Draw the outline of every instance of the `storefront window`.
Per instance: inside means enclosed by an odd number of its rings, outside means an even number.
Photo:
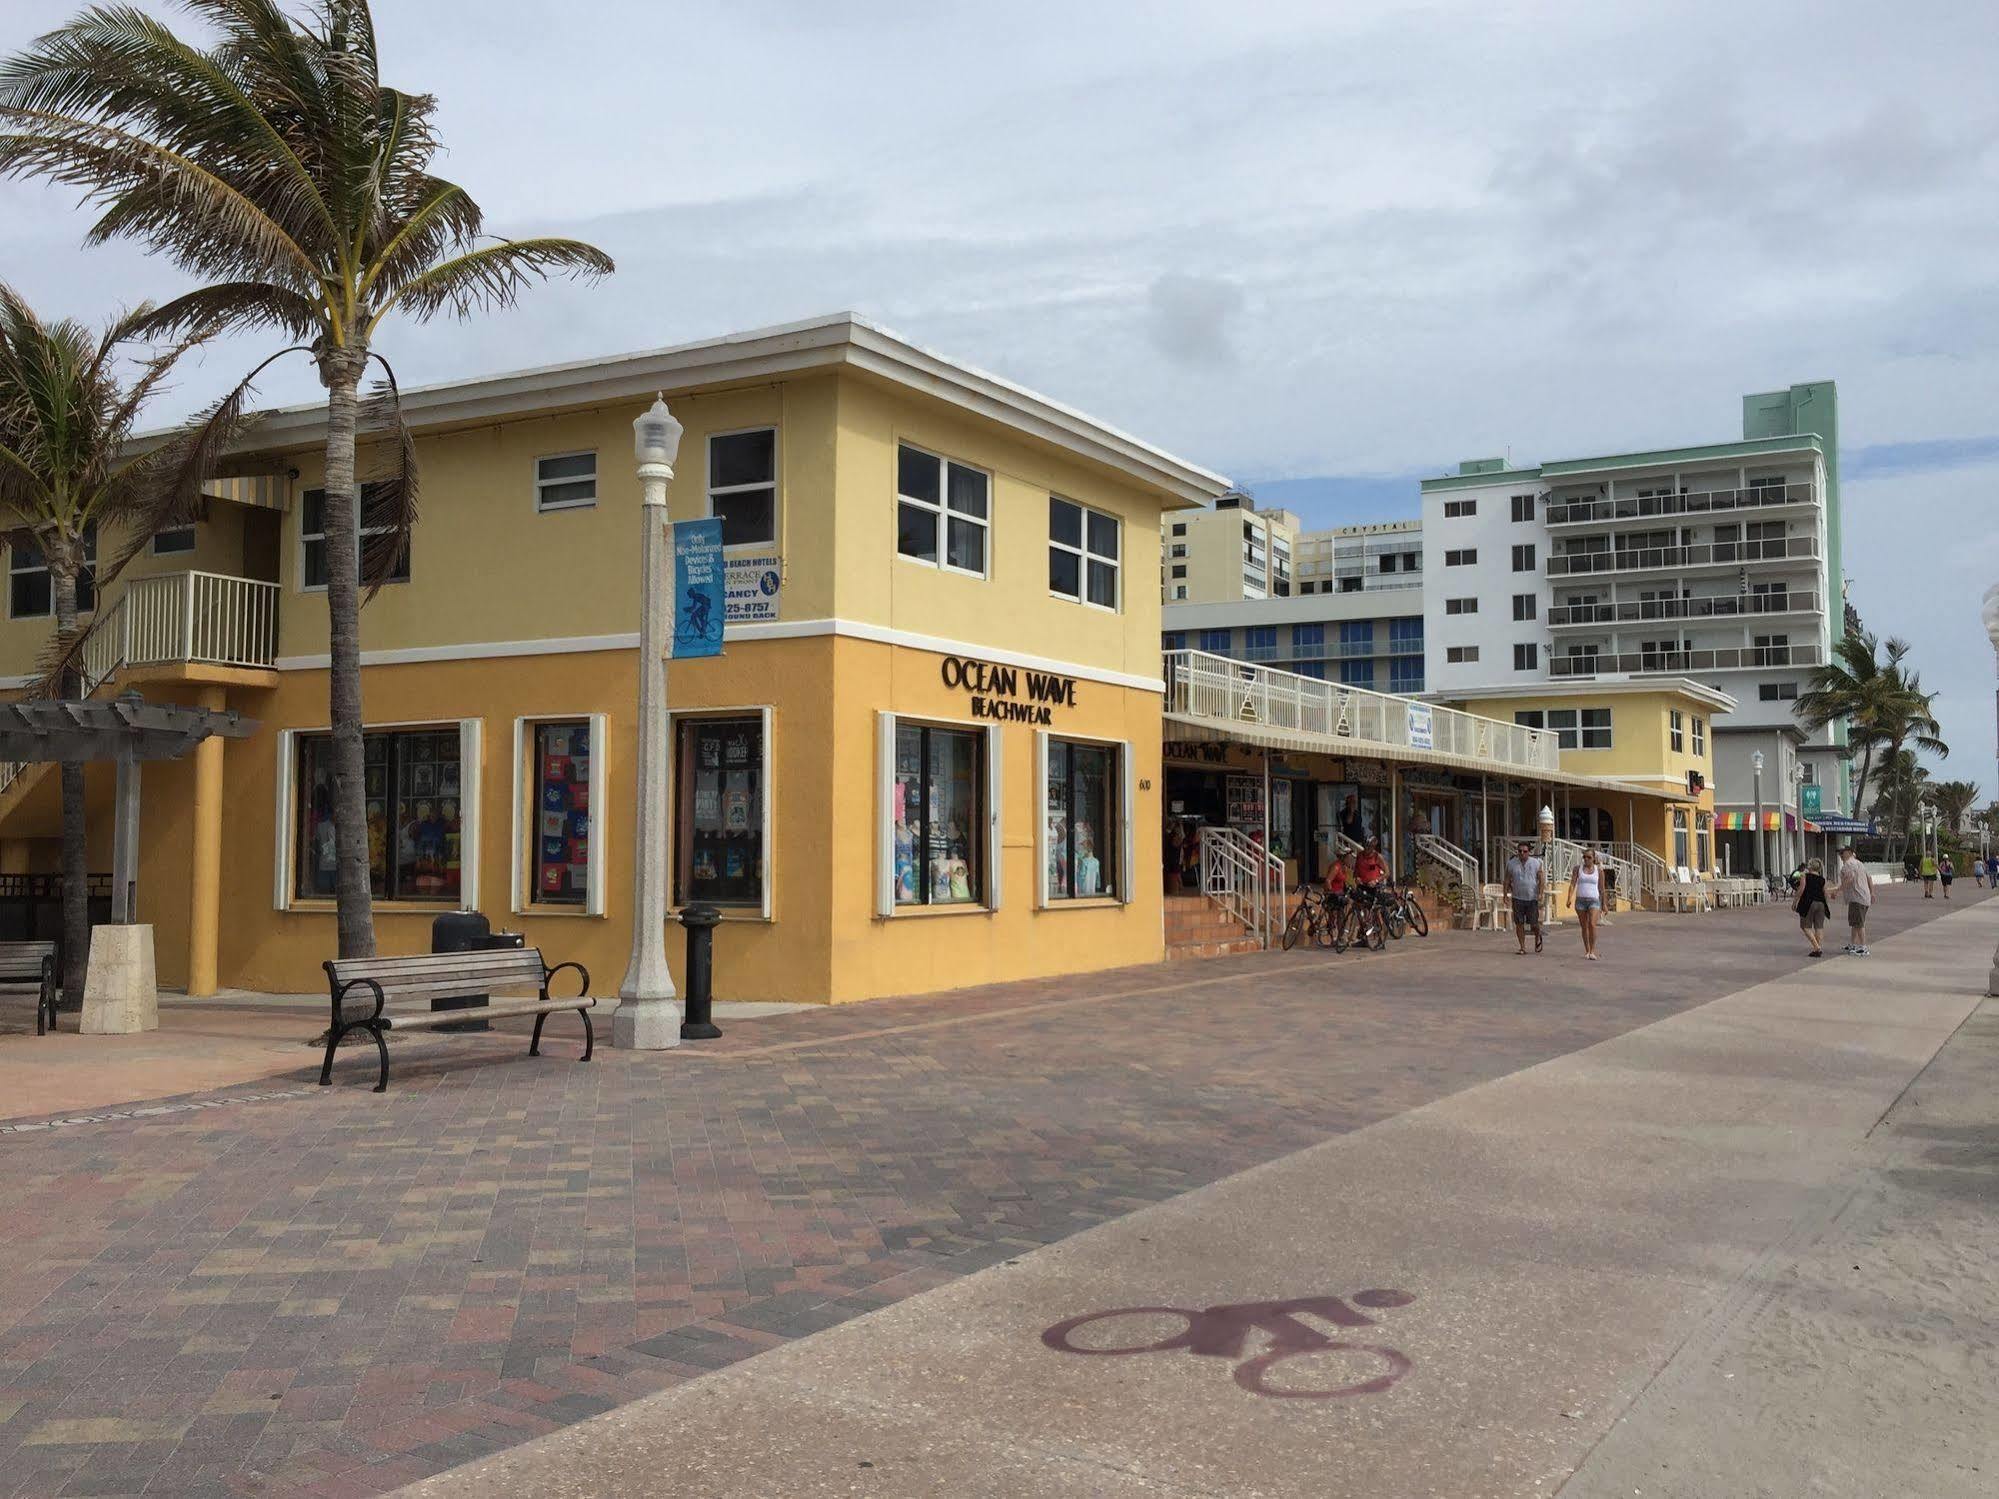
[[[981,734],[900,722],[895,728],[894,895],[896,905],[978,904],[983,898],[981,834],[984,823]]]
[[[729,906],[761,906],[764,886],[764,733],[762,716],[734,718],[699,718],[679,721],[675,759],[676,777],[675,904],[703,902]]]
[[[1674,858],[1676,868],[1688,868],[1689,846],[1689,836],[1688,815],[1684,809],[1675,809],[1672,815]]]
[[[379,900],[458,901],[461,890],[460,736],[456,726],[366,733],[364,740],[365,792],[371,892]],[[332,805],[332,743],[330,735],[302,735],[298,742],[296,894],[302,898],[333,898],[336,866]]]
[[[1115,747],[1050,740],[1047,749],[1046,828],[1047,886],[1049,899],[1084,898],[1115,895],[1118,890],[1117,850],[1119,846],[1117,792],[1119,781],[1118,751]]]
[[[590,849],[591,765],[588,723],[585,719],[539,723],[533,726],[532,770],[536,810],[531,901],[543,904],[583,906],[588,898]]]

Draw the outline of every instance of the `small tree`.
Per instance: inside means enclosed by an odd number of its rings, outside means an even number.
[[[341,955],[374,953],[364,782],[359,613],[365,588],[390,576],[405,549],[415,501],[413,450],[395,409],[393,376],[373,342],[391,316],[470,315],[513,304],[530,282],[557,273],[603,275],[614,268],[600,249],[566,238],[492,240],[469,193],[429,170],[438,151],[433,98],[383,86],[368,0],[315,0],[309,20],[296,20],[278,0],[182,0],[220,34],[207,50],[128,7],[89,9],[0,68],[0,174],[39,175],[79,188],[103,210],[88,239],[135,238],[211,284],[163,306],[147,324],[159,332],[227,328],[279,330],[312,356],[329,400],[324,479],[336,894]],[[361,380],[373,361],[385,374],[382,422],[397,427],[400,470],[381,493],[388,526],[362,557],[355,468]],[[212,414],[221,426],[236,420],[250,391],[247,378]]]
[[[130,440],[138,415],[192,340],[157,349],[142,348],[137,330],[148,324],[153,310],[143,306],[96,332],[72,320],[44,323],[12,288],[0,282],[0,521],[13,548],[34,548],[48,565],[56,632],[51,645],[52,686],[68,697],[80,689],[73,663],[83,607],[79,592],[109,581],[166,520],[193,498],[185,471],[188,451],[176,442],[133,453]],[[67,761],[61,764],[64,998],[70,1006],[80,1002],[88,931],[84,766]],[[123,554],[95,578],[87,553],[93,534],[123,539]]]

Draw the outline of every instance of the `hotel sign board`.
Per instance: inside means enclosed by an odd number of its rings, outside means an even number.
[[[738,624],[775,622],[779,619],[782,582],[782,558],[773,555],[729,556],[725,564],[723,585],[726,624]]]

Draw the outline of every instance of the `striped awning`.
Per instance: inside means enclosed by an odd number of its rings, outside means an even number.
[[[1719,831],[1754,831],[1760,829],[1764,831],[1796,830],[1797,825],[1795,815],[1786,811],[1764,811],[1760,825],[1754,812],[1733,811],[1716,813],[1715,827]]]
[[[288,508],[290,483],[286,475],[279,473],[209,479],[201,486],[204,497],[250,507],[283,511]]]

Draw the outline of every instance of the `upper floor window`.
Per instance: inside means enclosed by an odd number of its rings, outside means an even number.
[[[1766,683],[1759,684],[1759,701],[1779,701],[1795,699],[1798,695],[1798,683],[1794,681]]]
[[[1477,502],[1474,498],[1462,500],[1445,500],[1443,513],[1446,518],[1470,517],[1476,514]]]
[[[990,477],[983,472],[904,444],[898,447],[898,551],[903,557],[975,576],[987,575]]]
[[[710,435],[708,446],[708,514],[721,520],[724,547],[776,544],[776,429],[768,427],[737,432]]]
[[[1292,630],[1292,646],[1294,654],[1302,654],[1322,651],[1324,646],[1324,625],[1319,623],[1293,625]]]
[[[1514,523],[1531,522],[1535,516],[1535,497],[1532,493],[1512,495],[1511,500],[1511,518]]]
[[[1670,750],[1674,753],[1683,753],[1685,749],[1684,714],[1680,709],[1669,710],[1669,738]]]
[[[1340,666],[1340,680],[1342,684],[1372,690],[1375,685],[1375,663],[1371,660],[1352,660],[1342,662]]]
[[[1476,597],[1457,597],[1445,599],[1445,611],[1447,615],[1455,615],[1474,614],[1478,612],[1478,601]]]
[[[1529,594],[1516,594],[1512,596],[1512,618],[1516,621],[1530,621],[1536,618],[1537,595]]]
[[[1340,626],[1340,645],[1344,654],[1370,654],[1373,649],[1374,630],[1372,620],[1344,621]]]
[[[1178,537],[1187,536],[1188,528],[1185,522],[1174,522],[1171,527],[1171,535]]]
[[[1276,626],[1255,626],[1244,629],[1244,657],[1248,660],[1270,660],[1276,657]]]
[[[1480,647],[1476,645],[1447,646],[1447,661],[1452,664],[1477,663],[1480,658]]]
[[[1229,655],[1231,643],[1231,632],[1227,629],[1210,629],[1201,631],[1199,648],[1202,652],[1220,655]]]
[[[1167,652],[1186,650],[1186,631],[1168,631],[1163,634],[1163,647]]]
[[[302,552],[301,587],[308,589],[325,588],[328,577],[327,538],[325,532],[325,492],[322,488],[303,491],[301,507],[301,532]],[[391,534],[396,530],[386,484],[373,483],[362,485],[360,544],[365,567],[371,538]],[[387,580],[391,582],[406,582],[411,577],[409,545],[405,543]]]
[[[1424,641],[1423,619],[1419,616],[1394,618],[1389,621],[1390,650],[1400,652],[1421,652]]]
[[[1536,565],[1536,547],[1532,544],[1517,544],[1512,547],[1511,552],[1512,570],[1516,572],[1533,571]]]
[[[550,511],[594,506],[596,499],[597,454],[593,451],[543,456],[536,460],[536,507],[538,511]]]
[[[1478,558],[1478,553],[1476,548],[1446,550],[1445,563],[1446,567],[1476,565]]]
[[[10,587],[10,618],[50,618],[54,612],[53,585],[46,558],[39,547],[23,538],[9,549]],[[85,566],[79,570],[76,582],[76,601],[79,614],[94,611],[94,564],[97,557],[96,526],[86,526],[84,536]]]
[[[1706,728],[1703,718],[1695,715],[1692,720],[1692,737],[1693,751],[1696,756],[1705,756],[1707,751],[1706,740]]]
[[[1389,690],[1394,693],[1401,694],[1420,693],[1424,686],[1423,662],[1420,657],[1398,657],[1391,660]]]
[[[1121,547],[1121,522],[1116,517],[1051,495],[1049,503],[1049,586],[1051,594],[1109,610],[1118,609]]]
[[[156,533],[151,540],[150,548],[152,555],[161,556],[190,553],[196,549],[197,535],[196,526],[191,523],[184,526],[167,528]]]
[[[1515,671],[1532,671],[1538,668],[1538,647],[1534,642],[1516,643],[1513,647],[1513,666]]]

